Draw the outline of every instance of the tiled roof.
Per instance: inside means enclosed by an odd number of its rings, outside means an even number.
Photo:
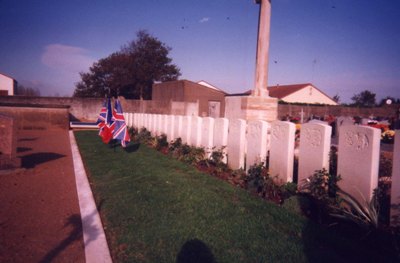
[[[312,86],[315,88],[312,84],[308,83],[304,84],[300,84],[288,85],[280,85],[269,87],[268,86],[269,96],[276,98],[281,99],[287,96],[304,88],[308,86]]]
[[[327,95],[321,91],[313,85],[309,83],[305,83],[307,84],[302,84],[284,85],[280,85],[272,86],[268,87],[269,95],[270,96],[276,98],[281,99],[291,94],[304,88],[308,86],[311,86],[318,90],[325,95]],[[246,91],[246,92],[238,94],[230,94],[233,95],[242,95],[244,96],[252,94],[252,90],[250,90]]]

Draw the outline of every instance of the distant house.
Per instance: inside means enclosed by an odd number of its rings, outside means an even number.
[[[198,116],[223,117],[225,109],[225,92],[210,84],[204,81],[201,81],[197,83],[187,80],[178,80],[172,81],[154,84],[152,88],[152,100],[157,101],[189,102],[198,102]]]
[[[274,86],[268,87],[269,96],[273,97],[288,103],[300,103],[315,104],[338,105],[333,99],[313,85],[314,84],[307,83],[305,84],[281,85]],[[252,91],[247,91],[244,95],[250,95]]]
[[[0,96],[4,96],[15,95],[15,91],[17,86],[17,81],[10,77],[0,73]]]

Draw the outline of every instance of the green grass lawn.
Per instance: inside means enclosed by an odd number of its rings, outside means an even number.
[[[203,173],[199,172],[194,168],[171,158],[143,145],[139,145],[136,151],[127,152],[119,148],[113,149],[102,143],[96,132],[90,131],[80,131],[75,134],[103,222],[114,262],[203,262],[185,260],[191,255],[195,255],[196,259],[207,258],[211,262],[372,262],[379,259],[378,252],[363,248],[358,242],[338,236],[335,232],[320,226],[297,214],[253,196],[246,191]]]

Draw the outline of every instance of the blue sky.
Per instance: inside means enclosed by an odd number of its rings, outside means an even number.
[[[0,72],[14,78],[23,85],[40,88],[42,95],[72,95],[76,82],[80,79],[79,72],[87,71],[92,63],[118,50],[123,45],[134,39],[137,31],[144,29],[172,48],[170,55],[174,63],[181,68],[182,78],[195,81],[204,80],[230,93],[242,92],[254,87],[255,56],[258,16],[258,6],[251,0],[183,0],[79,1],[75,0],[65,1],[44,0],[38,1],[0,0]],[[353,95],[367,89],[377,94],[378,99],[389,95],[400,99],[400,18],[400,0],[272,0],[272,12],[269,69],[269,85],[284,84],[312,83],[330,96],[338,94],[343,102],[349,102]]]

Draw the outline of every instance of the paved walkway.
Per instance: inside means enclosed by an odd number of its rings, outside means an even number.
[[[81,211],[76,186],[73,155],[72,157],[69,133],[65,130],[21,130],[18,135],[18,145],[17,152],[22,161],[22,168],[11,172],[0,171],[0,262],[85,262],[85,248],[92,247],[92,251],[96,251],[98,237],[105,236],[95,219],[97,212],[94,206],[81,201],[81,205],[91,208],[91,214],[83,220],[84,224],[82,229]],[[91,196],[91,191],[86,188],[82,190],[83,196]],[[107,248],[101,247],[98,251],[101,255],[102,251],[109,255]],[[95,262],[95,261],[86,254],[86,262]],[[83,232],[90,237],[84,241]],[[107,260],[101,260],[96,262],[107,262]],[[75,167],[79,170],[84,170],[80,167]],[[85,227],[85,222],[90,225]]]

